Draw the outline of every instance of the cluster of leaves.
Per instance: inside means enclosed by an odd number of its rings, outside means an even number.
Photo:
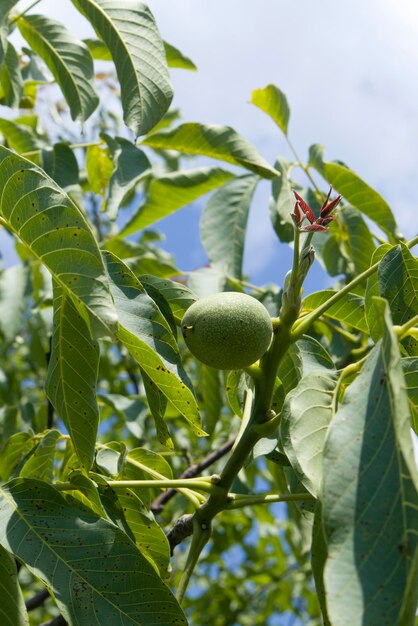
[[[15,111],[13,119],[0,118],[0,224],[14,243],[20,262],[0,273],[0,478],[0,611],[2,623],[17,626],[34,623],[173,625],[191,623],[218,625],[272,624],[290,617],[309,625],[414,624],[418,576],[416,472],[409,427],[418,432],[418,262],[411,252],[418,239],[403,241],[387,202],[344,164],[326,162],[321,145],[312,145],[306,165],[299,157],[269,164],[249,142],[230,127],[176,122],[168,66],[196,70],[191,60],[161,38],[149,7],[132,0],[71,0],[98,36],[82,42],[63,25],[41,14],[17,13],[15,0],[5,0],[0,7],[0,103]],[[325,195],[316,180],[332,185],[343,197],[337,219],[329,222],[325,231],[305,235],[328,274],[338,278],[334,288],[306,295],[289,327],[288,344],[278,360],[270,408],[278,426],[257,437],[234,476],[227,505],[215,522],[210,546],[203,554],[182,609],[170,590],[180,583],[185,551],[167,532],[179,517],[209,505],[216,487],[210,478],[196,476],[204,467],[223,476],[224,454],[236,455],[225,442],[244,428],[255,387],[251,372],[220,372],[196,362],[185,350],[177,328],[186,309],[200,296],[223,290],[247,291],[263,302],[275,319],[289,300],[289,288],[249,286],[242,270],[247,221],[255,189],[262,180],[271,185],[271,219],[279,241],[286,244],[299,236],[291,215],[295,191],[309,203],[309,224],[320,224]],[[148,227],[211,192],[201,217],[201,238],[209,259],[208,266],[186,274],[159,245],[160,236]],[[289,109],[285,95],[274,85],[253,92],[251,102],[267,114],[288,139]],[[183,168],[183,158],[196,155],[230,164]],[[90,141],[78,143],[68,118],[83,122]],[[103,93],[120,101],[125,128],[104,101]],[[16,52],[9,35],[17,27],[29,46]],[[306,188],[290,178],[295,167],[306,173]],[[178,495],[164,491],[169,486],[178,488]]]

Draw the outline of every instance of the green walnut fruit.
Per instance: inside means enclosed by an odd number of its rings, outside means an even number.
[[[266,351],[270,343],[272,335],[272,324],[271,319],[265,307],[258,301],[249,295],[233,292],[223,292],[203,298],[192,304],[186,312],[181,323],[182,331],[187,347],[198,360],[214,368],[224,370],[233,370],[245,368],[257,361]]]

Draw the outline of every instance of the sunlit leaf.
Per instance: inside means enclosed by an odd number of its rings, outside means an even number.
[[[198,154],[225,161],[245,168],[263,177],[270,179],[280,175],[258,152],[254,146],[230,127],[215,125],[207,125],[196,123],[185,123],[173,129],[156,132],[146,138],[142,143],[155,148],[169,149],[190,154]]]
[[[382,230],[394,239],[398,239],[400,235],[394,216],[390,207],[380,194],[363,181],[358,175],[348,168],[338,163],[324,162],[318,162],[318,159],[313,165],[318,171],[333,187],[346,200],[365,215],[375,222]]]
[[[339,299],[335,304],[328,308],[324,315],[355,328],[363,332],[368,332],[368,327],[365,319],[364,308],[364,298],[353,293],[349,293]],[[331,290],[324,290],[310,294],[303,300],[302,307],[302,311],[311,312],[335,295],[338,292]]]
[[[57,442],[62,438],[60,432],[56,430],[50,430],[43,435],[37,443],[36,447],[33,452],[22,466],[18,476],[25,477],[35,478],[48,482],[52,482]]]
[[[252,92],[251,100],[250,102],[269,115],[286,136],[287,134],[290,111],[286,96],[277,86],[271,84],[261,89],[257,89]]]
[[[164,47],[168,66],[174,68],[179,68],[194,71],[198,70],[196,66],[191,59],[183,54],[179,49],[165,41],[164,42]]]
[[[232,178],[233,174],[219,168],[209,167],[203,167],[187,171],[177,171],[151,180],[144,203],[123,228],[119,236],[123,237],[143,229],[189,204],[209,192],[219,187]]]
[[[44,172],[25,159],[21,158],[5,148],[0,147],[0,185],[2,192],[0,198],[0,212],[11,230],[29,249],[36,258],[44,264],[61,287],[74,298],[80,313],[84,315],[93,332],[100,335],[112,333],[116,323],[116,316],[109,291],[102,258],[90,227],[80,210],[72,203],[68,197]]]

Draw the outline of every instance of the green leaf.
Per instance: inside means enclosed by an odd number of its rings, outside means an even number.
[[[228,372],[226,383],[226,394],[229,405],[233,413],[242,418],[245,395],[248,389],[248,377],[243,371],[237,370]]]
[[[158,571],[161,578],[168,579],[168,570],[170,562],[170,548],[168,540],[164,532],[156,522],[153,515],[144,505],[144,504],[135,492],[131,489],[121,490],[119,489],[115,492],[123,511],[124,518],[133,535],[136,544],[142,555],[148,559]]]
[[[368,328],[365,317],[365,307],[364,298],[353,293],[348,293],[342,297],[339,301],[330,307],[324,314],[325,316],[351,326],[360,331],[368,333]],[[330,289],[311,293],[303,300],[302,307],[302,312],[309,312],[314,310],[335,295],[336,291]]]
[[[233,178],[233,174],[220,168],[203,167],[192,170],[169,173],[161,177],[152,179],[149,185],[145,202],[122,229],[120,236],[124,237],[145,228],[185,206]]]
[[[294,235],[294,225],[291,217],[291,213],[295,202],[291,184],[288,175],[290,164],[282,158],[280,156],[274,164],[275,169],[280,172],[281,176],[273,179],[272,184],[272,196],[270,202],[270,215],[273,227],[280,241],[285,242],[293,241]]]
[[[173,95],[167,68],[164,47],[152,13],[146,5],[132,0],[72,0],[77,9],[84,14],[110,51],[121,87],[121,98],[125,123],[132,129],[136,136],[146,134],[157,124],[169,108]]]
[[[104,252],[111,284],[111,289],[117,310],[120,314],[120,321],[118,337],[142,369],[180,413],[189,423],[196,434],[201,436],[205,434],[201,429],[199,412],[194,395],[186,384],[188,382],[182,369],[176,343],[168,324],[162,316],[153,300],[148,296],[141,284],[123,263],[110,253]]]
[[[19,106],[22,95],[24,86],[22,76],[20,71],[18,54],[12,44],[8,41],[4,62],[1,66],[0,77],[1,103],[12,108],[18,108]]]
[[[406,357],[402,359],[402,364],[406,388],[408,395],[412,421],[412,426],[416,434],[418,434],[418,358],[410,357]]]
[[[46,383],[46,393],[51,403],[63,421],[70,435],[76,452],[82,465],[89,470],[93,462],[99,419],[99,413],[96,397],[96,387],[99,358],[99,347],[97,342],[91,339],[88,326],[79,314],[71,299],[59,286],[54,287],[54,323],[51,354]]]
[[[117,320],[110,294],[102,258],[92,231],[81,211],[73,204],[65,193],[41,170],[28,161],[0,146],[0,210],[11,231],[27,246],[32,254],[46,267],[63,290],[71,295],[79,310],[91,327],[92,332],[97,335],[112,334]]]
[[[149,289],[157,290],[159,294],[163,297],[170,307],[176,323],[180,323],[186,310],[197,300],[197,296],[186,286],[181,283],[170,280],[160,278],[150,275],[139,275],[138,278],[143,286],[153,298],[152,294]]]
[[[7,481],[14,473],[22,460],[36,445],[36,441],[31,433],[27,432],[19,432],[14,434],[10,437],[2,448],[0,459],[0,475],[3,481]]]
[[[164,48],[166,56],[168,66],[174,68],[186,69],[187,70],[196,71],[197,67],[190,58],[186,56],[178,49],[172,45],[165,41],[164,42]]]
[[[87,148],[86,155],[86,171],[89,185],[93,191],[103,197],[106,195],[109,181],[113,171],[113,164],[110,156],[108,147],[104,147],[97,145],[92,145]]]
[[[35,152],[39,150],[41,146],[41,144],[34,131],[25,124],[20,124],[16,121],[0,119],[0,133],[11,148],[21,153],[30,152]]]
[[[298,478],[306,488],[316,497],[320,494],[322,483],[322,464],[324,444],[328,426],[332,418],[332,406],[333,394],[336,384],[337,374],[333,361],[325,349],[314,339],[306,337],[297,343],[302,355],[303,372],[302,377],[297,385],[287,396],[283,407],[280,430],[283,448]]]
[[[252,175],[247,175],[235,178],[224,185],[210,198],[203,211],[200,223],[201,240],[210,261],[223,267],[226,273],[240,280],[242,276],[242,266],[247,222],[251,203],[259,178]]]
[[[174,447],[168,428],[164,420],[164,416],[167,405],[167,398],[142,369],[141,373],[148,402],[149,409],[154,420],[157,433],[157,437],[161,445],[170,448]]]
[[[311,559],[312,571],[314,577],[316,590],[323,617],[324,626],[331,626],[327,615],[326,600],[326,596],[323,577],[325,563],[328,555],[327,546],[324,534],[321,502],[318,500],[316,504],[315,511],[312,535]]]
[[[198,123],[185,123],[173,129],[159,131],[154,133],[141,142],[149,147],[180,151],[189,154],[197,154],[225,161],[245,168],[265,178],[270,179],[280,175],[258,152],[252,144],[230,127],[217,125],[206,125]]]
[[[0,545],[0,618],[2,626],[29,626],[29,620],[22,592],[19,584],[16,563],[11,554]]]
[[[0,274],[0,330],[7,344],[12,343],[16,338],[17,334],[23,330],[25,312],[29,295],[29,276],[27,267],[21,264],[9,267]]]
[[[221,382],[219,370],[210,367],[203,364],[199,364],[198,373],[198,386],[202,399],[202,404],[204,412],[204,422],[205,430],[209,435],[213,433],[220,417],[223,405],[223,400]]]
[[[381,299],[381,311],[385,324],[383,339],[370,352],[360,374],[348,388],[330,427],[324,453],[323,515],[329,556],[325,569],[325,580],[328,613],[333,626],[375,624],[393,626],[402,626],[399,617],[418,540],[416,530],[418,526],[417,472],[414,460],[410,430],[410,416],[397,339],[391,327],[392,323],[386,303]],[[418,588],[416,587],[409,601],[415,612]]]
[[[317,170],[343,197],[347,201],[372,220],[386,233],[393,239],[399,239],[400,235],[396,222],[391,209],[384,199],[372,188],[366,183],[354,172],[341,164],[326,162],[319,163],[316,161],[313,165]]]
[[[109,521],[99,518],[74,502],[69,502],[54,488],[40,481],[29,479],[15,479],[1,489],[0,541],[3,546],[24,562],[30,571],[44,582],[53,592],[61,613],[69,623],[90,624],[106,623],[126,626],[160,624],[187,626],[187,622],[178,604],[151,565],[125,533]]]
[[[7,49],[8,43],[7,37],[9,33],[9,13],[13,7],[17,4],[19,0],[3,0],[0,4],[0,67],[2,66]]]
[[[52,149],[48,148],[42,150],[41,155],[41,165],[44,170],[69,196],[79,208],[83,208],[83,196],[79,181],[79,168],[77,160],[72,149],[66,143],[57,143],[53,145]]]
[[[17,24],[22,35],[33,49],[44,61],[50,70],[61,89],[70,110],[72,119],[84,121],[89,118],[99,103],[99,98],[92,86],[94,71],[92,58],[86,45],[67,30],[63,24],[46,16],[29,14],[19,18]]]
[[[52,482],[56,449],[57,444],[61,437],[61,433],[56,430],[50,430],[42,436],[33,452],[22,466],[19,473],[20,477],[25,477],[36,478],[48,482]]]
[[[408,248],[405,244],[400,244],[387,252],[381,260],[378,271],[378,282],[380,295],[389,301],[393,322],[396,324],[402,325],[414,316],[418,314],[418,260],[413,256]]]
[[[337,218],[341,225],[346,237],[349,250],[349,255],[355,269],[356,275],[368,269],[371,264],[371,260],[376,247],[369,229],[365,221],[358,210],[352,207],[346,206],[338,210]]]
[[[72,149],[66,143],[55,143],[52,148],[46,148],[42,150],[41,159],[42,168],[61,188],[68,192],[78,186],[79,182],[79,169],[77,160]]]
[[[87,46],[94,60],[112,61],[112,56],[108,48],[104,42],[99,39],[93,38],[87,38],[82,40]]]
[[[380,315],[380,310],[375,308],[375,298],[380,296],[378,280],[378,273],[376,272],[367,279],[365,298],[365,315],[370,336],[376,342],[380,339],[383,333],[383,321]],[[392,249],[391,245],[386,243],[377,248],[372,258],[371,264],[373,265],[381,260],[388,251]]]
[[[151,173],[151,165],[145,153],[129,141],[121,137],[113,138],[105,134],[103,136],[110,150],[113,163],[113,171],[109,181],[109,187],[106,202],[106,211],[109,219],[114,220],[116,219],[120,207],[129,193],[134,190],[138,183]]]
[[[265,88],[257,89],[252,92],[252,96],[250,102],[269,115],[286,136],[287,135],[290,112],[286,96],[278,87],[272,84],[268,84]]]

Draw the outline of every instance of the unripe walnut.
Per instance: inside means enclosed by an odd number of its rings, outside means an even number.
[[[270,343],[272,335],[272,324],[270,316],[264,306],[254,298],[246,294],[235,292],[222,292],[201,299],[191,305],[184,315],[181,325],[182,331],[187,347],[198,360],[214,368],[224,370],[233,370],[245,368],[257,361],[266,351]]]

